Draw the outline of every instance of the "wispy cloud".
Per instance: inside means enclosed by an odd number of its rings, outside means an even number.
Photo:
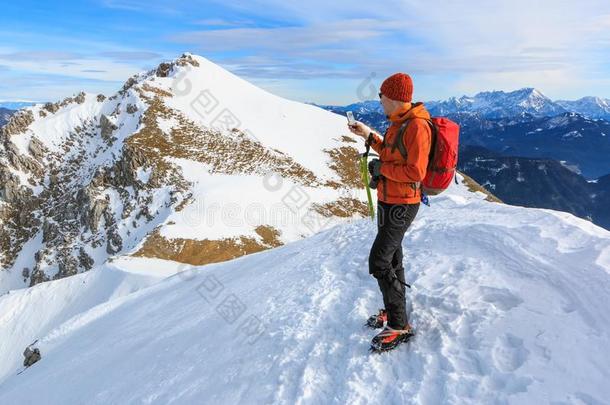
[[[512,89],[524,86],[539,87],[552,97],[565,98],[594,93],[608,97],[610,92],[608,55],[610,51],[610,3],[606,0],[514,0],[502,2],[454,0],[387,0],[383,2],[367,2],[315,0],[296,2],[281,0],[250,0],[246,2],[229,2],[218,0],[98,0],[80,3],[78,7],[62,2],[40,2],[21,0],[15,5],[25,10],[35,5],[40,12],[26,22],[17,14],[0,16],[0,64],[5,66],[0,81],[8,81],[13,73],[72,76],[75,80],[119,81],[138,71],[151,67],[165,58],[172,58],[187,50],[202,54],[241,76],[282,92],[287,97],[324,102],[354,101],[356,88],[365,78],[372,77],[376,85],[387,75],[397,71],[405,71],[414,75],[418,96],[424,99],[439,98],[490,89]],[[42,20],[33,20],[37,16],[47,16]]]
[[[364,41],[381,36],[388,31],[388,27],[379,26],[377,21],[367,19],[336,21],[321,24],[317,24],[306,26],[295,26],[264,28],[233,28],[186,32],[170,36],[171,40],[183,43],[194,44],[207,51],[216,51],[226,49],[237,50],[296,51],[309,49],[313,50],[329,46],[346,46],[351,41]]]
[[[459,91],[479,91],[485,86],[505,87],[509,78],[515,81],[508,88],[520,87],[524,82],[545,85],[550,93],[570,92],[574,94],[583,83],[603,82],[603,75],[608,75],[607,58],[601,55],[608,50],[610,34],[610,3],[594,0],[577,3],[569,1],[535,1],[515,0],[510,2],[452,1],[434,0],[426,2],[409,0],[378,3],[331,2],[316,0],[298,4],[276,0],[254,0],[246,3],[228,4],[231,8],[253,15],[264,14],[293,21],[293,25],[286,27],[219,27],[213,30],[189,31],[171,35],[170,40],[191,45],[204,54],[218,54],[217,59],[237,73],[260,78],[274,78],[281,74],[289,78],[322,77],[364,77],[372,71],[382,76],[394,71],[407,71],[416,75],[434,77],[449,83],[443,96]],[[567,88],[564,79],[574,74],[583,79],[571,82],[574,86]],[[224,59],[223,51],[231,55]]]
[[[152,13],[175,14],[180,14],[180,5],[177,3],[186,3],[179,0],[172,2],[162,1],[130,0],[102,0],[101,5],[107,8],[128,11],[135,12]]]
[[[255,21],[251,20],[243,19],[236,19],[232,20],[220,18],[212,18],[210,19],[205,19],[197,20],[193,22],[194,24],[209,27],[243,27],[252,26],[256,25]]]
[[[59,51],[50,51],[41,50],[37,51],[23,52],[25,51],[6,53],[0,54],[0,60],[11,60],[34,61],[48,60],[59,61],[71,60],[83,58],[83,55],[78,53]]]
[[[162,57],[159,53],[143,51],[112,51],[108,52],[100,52],[99,54],[100,56],[110,58],[116,61],[138,61],[147,60],[158,59]]]

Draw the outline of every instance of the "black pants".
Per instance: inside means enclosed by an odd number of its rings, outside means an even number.
[[[385,308],[388,313],[388,326],[397,329],[401,329],[408,324],[406,309],[405,286],[400,282],[405,283],[403,261],[402,241],[405,233],[416,216],[420,204],[388,204],[378,200],[378,208],[377,222],[378,232],[369,254],[369,272],[377,279],[382,294]]]

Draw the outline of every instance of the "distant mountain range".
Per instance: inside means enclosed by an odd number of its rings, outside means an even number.
[[[546,158],[564,161],[576,171],[588,179],[595,179],[610,172],[610,122],[602,119],[590,119],[576,113],[568,112],[552,117],[530,117],[526,119],[523,115],[514,120],[505,118],[496,120],[465,118],[458,115],[446,114],[461,124],[461,143],[471,145],[478,145],[505,155],[539,158]]]
[[[569,111],[577,112],[590,118],[601,118],[610,120],[610,99],[605,99],[597,97],[585,97],[574,101],[560,100],[555,102]]]
[[[557,160],[505,156],[479,146],[464,145],[460,149],[460,160],[458,168],[477,180],[481,185],[505,202],[510,204],[566,211],[590,220],[599,225],[610,229],[610,212],[607,208],[610,204],[610,175],[589,182]]]
[[[430,111],[433,115],[446,115],[458,113],[472,113],[477,114],[484,118],[503,118],[517,116],[521,114],[528,114],[539,117],[557,115],[568,111],[565,108],[551,100],[536,89],[532,88],[525,88],[511,92],[495,91],[477,93],[474,97],[463,96],[459,98],[453,97],[444,101],[434,101],[427,103]]]
[[[0,127],[4,125],[8,121],[9,117],[13,114],[18,110],[22,108],[28,107],[36,104],[35,102],[23,101],[0,101]]]
[[[3,108],[11,110],[17,110],[37,104],[37,102],[25,101],[8,101],[4,100],[6,101],[0,101],[0,108]]]
[[[499,91],[480,92],[473,96],[452,97],[446,100],[436,101],[429,101],[425,103],[429,111],[436,116],[443,116],[457,114],[469,115],[480,118],[491,119],[509,118],[521,116],[532,117],[548,117],[570,112],[577,113],[591,119],[603,119],[610,120],[610,100],[598,97],[584,97],[580,99],[571,101],[567,100],[560,100],[554,101],[543,94],[540,90],[533,88],[525,88],[509,92]],[[339,112],[350,110],[363,115],[377,113],[384,117],[383,111],[378,100],[370,100],[343,106],[318,105],[325,109]]]
[[[8,122],[9,117],[15,112],[12,110],[0,107],[0,126],[2,126],[7,122]]]
[[[379,101],[369,100],[371,101],[365,101],[344,106],[322,105],[317,105],[317,106],[332,112],[345,116],[347,111],[352,111],[356,119],[366,123],[372,127],[375,128],[383,134],[388,126],[388,121],[382,109]]]
[[[505,202],[521,205],[563,210],[591,220],[610,229],[610,219],[604,211],[610,201],[610,100],[597,97],[586,97],[573,101],[560,100],[554,101],[535,88],[524,88],[513,92],[493,91],[479,93],[474,96],[453,97],[443,101],[432,101],[424,103],[433,116],[447,116],[460,124],[462,150],[460,156],[460,168]],[[349,110],[354,112],[355,117],[383,133],[389,124],[378,100],[355,103],[345,106],[320,106],[330,111],[344,115]]]

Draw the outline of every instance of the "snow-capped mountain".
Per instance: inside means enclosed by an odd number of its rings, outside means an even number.
[[[367,254],[377,229],[368,218],[346,223],[294,243],[227,262],[198,267],[142,258],[124,258],[89,272],[0,296],[0,404],[124,403],[183,404],[275,403],[279,404],[496,403],[532,404],[545,403],[605,403],[610,395],[610,345],[610,233],[586,221],[556,211],[524,208],[484,201],[484,196],[455,184],[421,211],[403,241],[410,313],[417,334],[411,342],[388,354],[368,354],[369,341],[376,332],[362,327],[365,319],[382,305],[376,281],[367,274]],[[34,340],[42,359],[25,370],[21,365],[21,351]],[[178,274],[155,284],[141,276],[159,269]]]
[[[433,115],[442,116],[460,114],[466,114],[486,119],[509,118],[521,116],[528,117],[541,117],[558,115],[570,111],[558,103],[551,100],[540,91],[533,88],[523,88],[512,92],[496,91],[480,92],[473,96],[452,97],[446,100],[428,101],[424,103]],[[322,108],[338,112],[352,111],[363,116],[370,114],[379,114],[383,115],[383,111],[378,100],[369,100],[344,106],[321,105]]]
[[[481,92],[471,96],[452,97],[445,100],[427,101],[426,104],[431,113],[436,116],[459,115],[465,118],[488,119],[513,118],[524,120],[535,118],[556,116],[568,112],[573,112],[592,119],[600,118],[610,120],[610,100],[598,97],[586,97],[576,100],[552,100],[535,88],[524,88],[509,92],[499,91],[491,91]],[[349,110],[363,117],[367,116],[370,122],[385,125],[383,112],[378,100],[368,100],[344,106],[320,105],[322,108],[342,114]]]
[[[567,111],[565,109],[547,97],[538,90],[533,88],[524,88],[519,90],[509,92],[499,91],[491,91],[478,93],[473,97],[463,96],[459,98],[454,97],[444,101],[429,102],[428,107],[433,115],[446,115],[458,113],[476,113],[485,118],[501,118],[517,116],[523,114],[529,114],[536,117],[551,116],[560,114]]]
[[[4,125],[8,121],[10,117],[14,112],[14,111],[9,109],[0,107],[0,127]]]
[[[580,99],[572,101],[568,100],[559,100],[555,102],[567,110],[581,114],[590,118],[594,118],[610,120],[610,99],[588,96],[590,97],[584,97]]]
[[[176,60],[130,78],[119,92],[109,97],[81,93],[57,103],[38,104],[18,111],[0,131],[0,269],[0,292],[74,274],[104,263],[108,258],[127,254],[168,259],[194,264],[216,262],[287,243],[329,227],[344,219],[368,215],[357,166],[358,143],[348,130],[344,118],[316,107],[283,99],[262,90],[201,57],[186,54]]]

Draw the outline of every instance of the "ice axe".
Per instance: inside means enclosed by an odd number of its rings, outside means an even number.
[[[375,219],[375,212],[371,193],[369,177],[368,168],[368,159],[370,147],[369,142],[365,142],[365,152],[359,155],[360,172],[362,181],[363,181],[367,193],[368,205],[369,213],[372,221],[376,220]],[[378,156],[374,154],[370,154],[373,156]]]

